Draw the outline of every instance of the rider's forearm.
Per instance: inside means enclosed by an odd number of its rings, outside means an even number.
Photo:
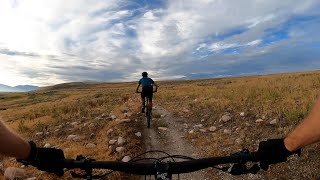
[[[290,133],[288,135],[284,140],[285,145],[288,150],[290,151],[294,151],[304,147],[310,144],[320,141],[320,99],[319,97],[316,103],[311,111],[307,117]]]
[[[30,146],[28,142],[23,139],[17,134],[12,131],[0,120],[0,154],[2,154],[6,156],[9,156],[14,157],[20,159],[26,159],[28,156],[30,152]]]

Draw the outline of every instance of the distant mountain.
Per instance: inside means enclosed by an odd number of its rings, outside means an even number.
[[[15,86],[13,87],[2,84],[0,84],[0,92],[24,92],[36,90],[40,88],[41,87],[29,85],[21,85]]]

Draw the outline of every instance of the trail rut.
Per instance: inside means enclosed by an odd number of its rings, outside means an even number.
[[[197,153],[196,148],[186,141],[185,138],[186,132],[183,131],[184,124],[187,119],[179,118],[175,117],[165,109],[159,106],[155,106],[153,110],[153,114],[154,113],[160,114],[165,117],[158,118],[160,119],[153,118],[151,122],[151,128],[144,128],[144,135],[145,139],[144,139],[146,150],[159,150],[164,151],[172,155],[181,155],[190,156],[197,159]],[[203,180],[210,179],[206,175],[206,170],[199,171],[185,174],[180,174],[179,177],[180,179],[191,180],[199,180],[199,179]],[[167,130],[159,130],[158,127],[167,127]],[[178,175],[174,175],[172,179],[178,179]],[[149,157],[153,156],[154,158],[154,153]]]

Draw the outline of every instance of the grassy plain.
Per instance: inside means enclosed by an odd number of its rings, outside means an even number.
[[[320,91],[320,71],[295,73],[258,76],[200,80],[177,81],[159,81],[159,92],[154,95],[155,104],[164,107],[176,116],[187,118],[190,124],[202,124],[207,128],[214,126],[219,130],[215,132],[197,132],[186,136],[194,145],[199,147],[202,156],[212,156],[225,155],[243,148],[256,149],[259,141],[269,138],[277,138],[285,136],[290,130],[306,116]],[[10,93],[0,94],[0,116],[14,129],[29,139],[33,139],[38,144],[42,146],[47,143],[65,150],[66,157],[75,158],[79,153],[100,160],[120,160],[125,155],[134,156],[144,151],[142,139],[135,136],[135,132],[141,131],[141,123],[134,123],[138,117],[139,95],[134,93],[136,83],[68,83],[44,88],[40,90],[26,93]],[[125,153],[112,153],[108,146],[108,140],[116,138],[123,135],[127,141]],[[301,163],[306,163],[312,155],[317,158],[318,145],[307,148],[306,155],[302,158]],[[301,168],[299,173],[311,178],[319,178],[318,173]],[[70,134],[78,134],[81,138],[81,142],[67,141],[66,137]],[[113,114],[118,119],[130,118],[133,122],[125,123],[120,123],[109,118]],[[28,168],[28,172],[36,174],[44,179],[55,179],[51,176],[38,174],[35,169]],[[226,123],[220,121],[221,116],[227,113],[231,114],[232,120]],[[289,177],[283,166],[278,172],[276,177]],[[10,165],[19,166],[15,161],[5,159],[4,166]],[[85,148],[85,144],[89,142],[95,143],[97,147],[93,149]],[[111,178],[118,179],[127,177],[118,173],[114,173]],[[270,125],[269,121],[275,119],[279,121],[276,125]],[[69,126],[71,122],[79,122],[78,126]],[[316,168],[320,167],[319,163],[311,162]],[[264,122],[257,124],[256,119],[263,119]],[[226,129],[230,129],[232,133],[222,133]],[[111,133],[107,134],[108,129],[114,129]],[[70,179],[70,175],[66,175],[64,179]],[[241,111],[245,113],[244,117],[240,115]],[[35,135],[42,131],[44,135]],[[269,176],[274,177],[275,173]]]

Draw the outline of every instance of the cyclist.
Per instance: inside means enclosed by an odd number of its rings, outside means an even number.
[[[149,98],[149,102],[148,106],[150,107],[150,110],[152,110],[152,102],[153,92],[157,92],[158,86],[152,79],[148,77],[148,73],[146,72],[142,72],[142,78],[140,79],[136,88],[136,91],[138,94],[140,85],[142,86],[141,99],[142,104],[141,109],[141,113],[144,113],[145,107],[144,108],[145,104],[144,102],[146,96],[147,97]],[[153,90],[153,86],[155,86],[155,90]]]
[[[0,155],[9,156],[14,157],[18,159],[27,161],[32,165],[43,171],[52,172],[58,175],[63,175],[63,169],[59,168],[49,167],[53,165],[55,162],[59,162],[64,160],[64,154],[62,150],[53,148],[38,148],[34,142],[30,141],[28,142],[20,136],[8,128],[0,119]]]
[[[270,140],[260,142],[258,152],[259,155],[262,159],[261,164],[263,169],[267,169],[268,165],[286,161],[288,156],[296,153],[300,153],[300,149],[306,146],[320,141],[320,98],[319,96],[310,113],[308,115],[297,127],[284,138],[278,139],[268,139]]]

